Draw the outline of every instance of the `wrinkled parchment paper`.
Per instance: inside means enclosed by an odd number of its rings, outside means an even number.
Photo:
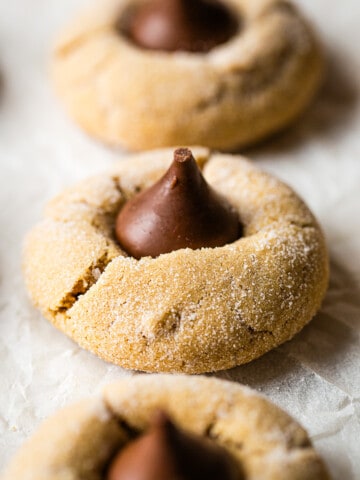
[[[247,384],[261,392],[296,418],[307,428],[318,450],[323,456],[335,479],[351,480],[360,478],[360,198],[360,3],[356,0],[338,2],[298,0],[319,31],[329,59],[328,75],[317,101],[293,127],[270,141],[246,153],[260,165],[288,182],[304,197],[319,219],[327,236],[331,258],[331,284],[321,312],[295,339],[248,365],[219,373],[220,377]],[[20,267],[21,242],[25,233],[40,217],[43,204],[65,186],[110,166],[122,154],[107,149],[88,138],[67,118],[52,92],[47,75],[47,63],[54,33],[80,8],[90,0],[0,0],[0,7],[0,375],[0,469],[43,419],[64,405],[100,390],[103,384],[132,373],[106,363],[78,347],[44,320],[30,304],[23,286]]]

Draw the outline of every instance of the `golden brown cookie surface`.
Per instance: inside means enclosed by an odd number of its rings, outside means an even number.
[[[229,0],[225,2],[238,18],[241,26],[237,34],[225,43],[204,54],[144,50],[133,45],[118,29],[119,18],[126,17],[126,11],[137,3],[132,0],[108,0],[100,2],[99,7],[76,20],[63,34],[57,43],[52,63],[52,76],[57,90],[71,116],[90,134],[108,143],[138,150],[183,144],[199,144],[222,150],[228,150],[252,143],[284,127],[306,107],[318,87],[322,74],[322,60],[317,43],[310,28],[291,4],[280,0]]]
[[[194,154],[202,168],[206,180],[234,206],[244,227],[244,237],[223,247],[179,250],[153,258],[147,257],[137,260],[126,255],[117,244],[114,237],[115,216],[126,200],[158,179],[166,170],[172,160],[172,151],[166,150],[138,155],[117,164],[111,172],[85,181],[66,191],[47,205],[45,217],[29,234],[25,242],[24,261],[25,280],[33,302],[51,322],[85,348],[104,359],[127,368],[148,371],[170,371],[197,373],[229,368],[252,360],[292,337],[313,317],[320,305],[327,286],[328,274],[328,260],[323,235],[311,212],[289,187],[255,167],[244,158],[210,153],[203,149],[194,149]]]
[[[274,405],[248,388],[220,380],[202,377],[193,377],[162,375],[138,375],[131,378],[125,378],[106,388],[101,398],[85,401],[80,404],[66,408],[45,422],[35,434],[19,451],[5,473],[1,480],[82,480],[80,479],[102,480],[104,471],[116,451],[128,441],[130,431],[139,433],[147,429],[155,411],[161,409],[169,413],[177,425],[196,434],[208,437],[229,451],[239,464],[246,480],[329,480],[325,466],[313,448],[305,431],[291,417]]]

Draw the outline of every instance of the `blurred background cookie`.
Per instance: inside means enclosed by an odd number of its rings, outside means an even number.
[[[304,429],[284,412],[249,388],[216,379],[201,377],[139,375],[134,377],[123,379],[107,387],[100,398],[85,401],[62,410],[46,421],[14,457],[2,480],[78,480],[82,479],[101,480],[160,480],[180,478],[186,480],[299,480],[326,480],[330,478],[321,459],[313,448]],[[153,419],[161,412],[162,419]]]
[[[291,3],[278,0],[228,0],[224,1],[188,0],[157,0],[153,2],[132,0],[107,0],[78,18],[66,29],[57,42],[52,61],[52,77],[57,92],[72,117],[89,133],[107,143],[137,150],[184,144],[198,144],[221,150],[231,150],[256,142],[287,125],[308,105],[319,85],[322,76],[323,62],[318,44],[310,27]]]

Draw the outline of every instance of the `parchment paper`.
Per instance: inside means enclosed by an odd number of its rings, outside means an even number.
[[[360,479],[360,347],[360,110],[358,101],[360,92],[360,3],[356,0],[337,2],[304,0],[298,2],[319,30],[329,59],[329,69],[325,85],[316,102],[295,125],[275,138],[246,153],[260,165],[288,182],[302,195],[318,217],[327,235],[331,258],[331,284],[321,312],[295,339],[250,364],[220,373],[216,376],[244,383],[260,391],[295,417],[307,428],[316,446],[329,466],[334,479]],[[64,187],[80,179],[106,168],[122,154],[108,149],[87,138],[66,116],[51,89],[47,74],[47,63],[54,34],[79,8],[88,4],[88,0],[0,0],[0,66],[1,78],[0,103],[0,251],[0,469],[42,420],[62,406],[98,391],[108,382],[132,373],[106,363],[78,347],[44,320],[28,301],[21,277],[21,244],[24,234],[40,217],[44,203]]]

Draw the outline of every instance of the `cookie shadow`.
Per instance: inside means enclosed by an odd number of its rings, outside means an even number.
[[[343,363],[345,358],[358,350],[358,341],[356,332],[360,323],[359,313],[360,307],[360,286],[352,274],[336,259],[332,258],[330,264],[331,271],[329,287],[321,309],[310,323],[291,340],[250,363],[222,372],[217,372],[215,376],[244,384],[256,389],[261,390],[280,385],[292,382],[297,378],[301,378],[304,374],[304,370],[314,372],[321,376],[326,376],[339,365]]]
[[[252,158],[265,153],[280,154],[297,148],[315,137],[322,140],[329,138],[333,141],[347,129],[353,118],[359,101],[360,92],[357,83],[352,79],[350,70],[342,58],[333,52],[328,52],[326,63],[326,69],[324,81],[317,96],[305,112],[291,125],[260,143],[241,151]]]

